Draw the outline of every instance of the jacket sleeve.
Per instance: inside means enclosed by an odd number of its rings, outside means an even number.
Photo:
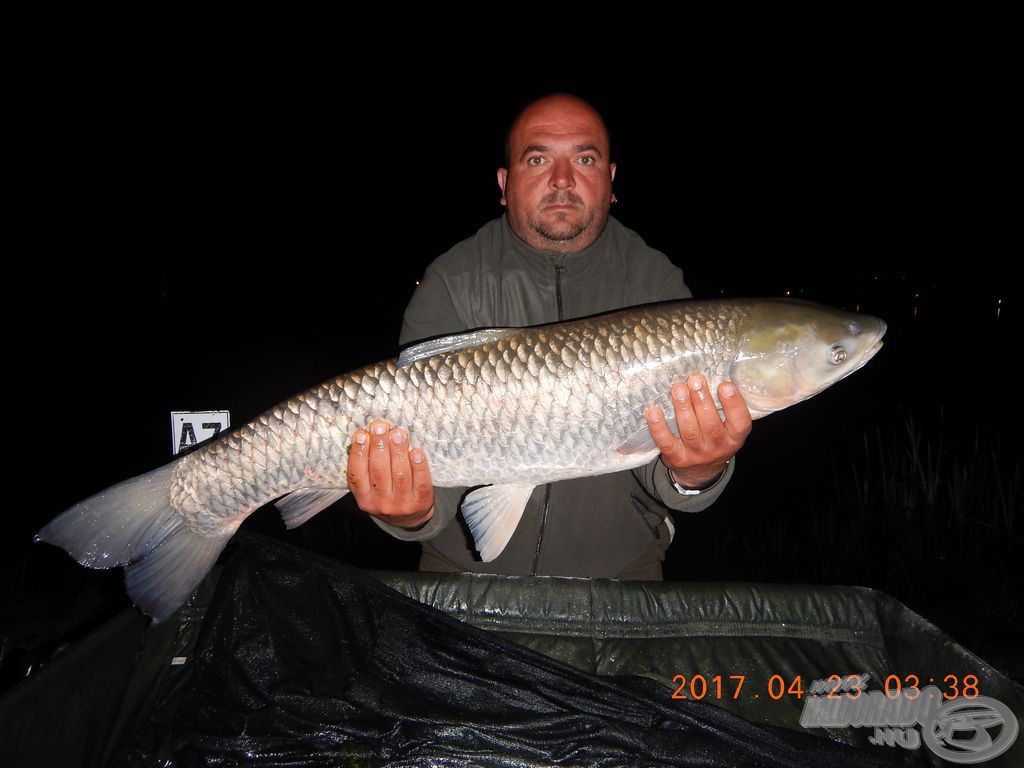
[[[422,541],[434,538],[455,518],[461,498],[467,489],[463,487],[435,487],[435,503],[434,514],[430,520],[420,528],[414,529],[407,529],[391,525],[375,517],[372,518],[379,527],[394,538],[407,541]]]
[[[678,493],[672,483],[667,468],[658,457],[651,462],[633,470],[634,475],[649,494],[663,505],[675,511],[688,512],[700,512],[716,501],[729,481],[734,471],[736,461],[735,457],[729,462],[724,473],[714,484],[697,495],[687,496]]]

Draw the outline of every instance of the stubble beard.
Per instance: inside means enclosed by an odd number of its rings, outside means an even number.
[[[551,194],[542,200],[538,211],[528,222],[529,227],[544,240],[547,250],[570,252],[588,246],[600,233],[602,226],[581,246],[577,246],[577,242],[598,225],[596,211],[583,209],[583,200],[571,193]],[[568,211],[558,211],[553,218],[542,218],[542,209],[548,206],[559,203],[574,205],[584,210],[584,218],[575,222],[570,219],[574,212]]]
[[[567,220],[568,214],[563,212],[558,214],[554,221],[549,221],[538,220],[532,223],[533,230],[546,239],[555,242],[563,242],[577,239],[588,227],[592,221],[592,216],[587,217],[578,223],[574,224]]]

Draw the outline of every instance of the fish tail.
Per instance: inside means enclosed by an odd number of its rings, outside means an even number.
[[[202,535],[188,526],[182,516],[172,507],[170,497],[174,462],[108,488],[66,510],[38,532],[34,539],[61,547],[82,565],[100,569],[126,565],[125,578],[128,593],[139,608],[159,621],[170,617],[187,598],[210,570],[232,534],[233,528],[222,535]]]

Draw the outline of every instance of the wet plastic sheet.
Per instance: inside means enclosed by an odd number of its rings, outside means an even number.
[[[195,684],[180,708],[173,741],[176,765],[200,765],[523,766],[859,766],[892,765],[884,754],[867,752],[806,733],[756,725],[715,706],[693,701],[673,701],[667,687],[649,678],[591,675],[459,621],[397,593],[362,572],[268,540],[250,539],[230,559],[209,610],[195,656]]]

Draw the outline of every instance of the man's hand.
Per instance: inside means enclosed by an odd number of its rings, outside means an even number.
[[[731,382],[722,382],[717,391],[725,416],[724,421],[719,415],[704,375],[696,374],[672,387],[671,396],[680,437],[676,439],[666,423],[664,412],[660,406],[651,406],[644,412],[650,432],[673,479],[682,486],[697,489],[707,487],[720,477],[725,470],[728,462],[739,450],[751,430],[752,419],[744,400]]]
[[[356,429],[348,458],[347,471],[348,486],[359,508],[389,524],[407,528],[416,528],[427,522],[433,516],[434,490],[425,452],[419,448],[410,451],[408,432],[383,420],[374,420],[368,430]]]

